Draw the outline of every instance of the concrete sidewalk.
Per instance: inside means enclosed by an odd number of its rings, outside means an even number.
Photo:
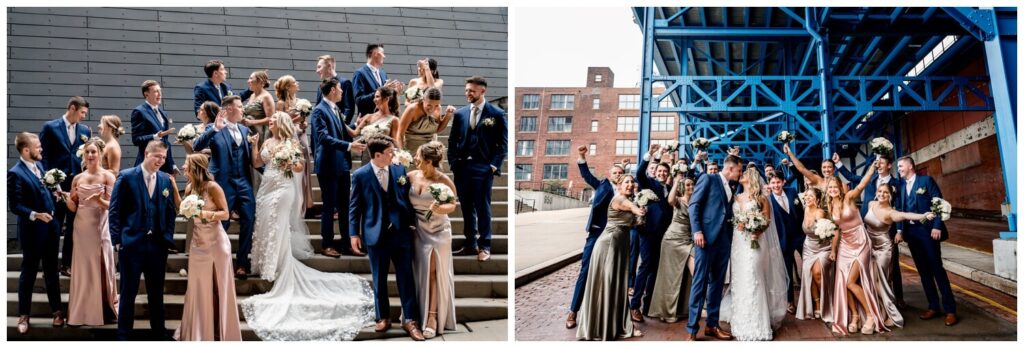
[[[517,287],[529,282],[579,260],[587,233],[584,229],[590,208],[580,208],[554,211],[540,211],[516,215],[515,261],[516,283]]]
[[[1009,295],[1016,296],[1016,281],[995,275],[994,259],[992,254],[952,244],[948,242],[941,243],[941,252],[945,269],[949,272],[982,284]],[[899,244],[900,254],[910,257],[911,253],[906,243]]]

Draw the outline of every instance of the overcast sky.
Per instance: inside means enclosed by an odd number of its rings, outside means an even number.
[[[515,85],[525,87],[581,87],[585,85],[587,66],[609,66],[615,74],[615,87],[637,87],[640,76],[642,37],[639,27],[634,23],[631,8],[625,7],[537,8],[521,7],[515,9],[515,50]]]

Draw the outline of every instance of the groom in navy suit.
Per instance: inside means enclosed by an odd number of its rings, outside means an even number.
[[[114,185],[109,206],[109,230],[114,248],[119,251],[120,279],[120,293],[117,332],[117,340],[127,340],[134,326],[135,299],[139,290],[140,276],[145,275],[149,314],[153,339],[168,340],[165,324],[165,314],[163,294],[168,252],[174,245],[173,237],[177,210],[176,204],[178,191],[174,182],[169,175],[158,170],[166,160],[166,144],[155,140],[146,145],[145,158],[141,165],[121,171]]]
[[[403,328],[413,340],[420,341],[424,340],[418,324],[420,318],[412,272],[413,240],[416,227],[416,215],[409,197],[410,183],[403,166],[391,164],[394,154],[394,144],[391,138],[384,136],[376,136],[366,140],[372,161],[353,172],[352,178],[352,198],[349,203],[349,227],[352,250],[359,250],[364,237],[368,248],[375,296],[375,306],[377,323],[375,329],[378,333],[390,329],[390,307],[388,291],[388,267],[393,263],[403,316]],[[363,237],[358,233],[363,230]]]
[[[319,89],[325,98],[317,104],[311,114],[311,144],[314,157],[314,170],[318,176],[321,188],[323,204],[321,219],[322,253],[326,256],[338,258],[343,254],[361,256],[365,255],[358,249],[351,249],[349,237],[349,217],[344,205],[349,203],[351,179],[350,175],[351,161],[350,151],[363,152],[366,148],[366,144],[354,142],[349,131],[351,127],[343,122],[337,106],[343,95],[343,87],[338,79],[333,77],[322,82]],[[337,210],[339,215],[338,224],[341,241],[335,242],[333,214]]]
[[[464,218],[464,233],[466,240],[462,250],[454,253],[465,255],[476,254],[479,261],[486,261],[490,258],[491,246],[491,194],[494,177],[501,175],[501,166],[507,154],[507,123],[505,111],[487,102],[485,97],[487,82],[483,77],[475,76],[466,79],[465,94],[470,105],[461,108],[456,111],[449,138],[448,159],[452,171]],[[476,234],[479,233],[479,245]]]
[[[69,99],[66,111],[61,117],[45,123],[38,136],[43,148],[42,166],[48,170],[58,169],[64,172],[68,178],[59,186],[63,192],[70,192],[72,179],[76,175],[82,172],[81,166],[82,158],[76,156],[76,152],[91,136],[91,130],[82,123],[89,111],[89,103],[82,97],[76,96]],[[61,268],[61,273],[69,277],[73,247],[73,229],[75,217],[75,213],[68,210],[65,204],[57,204],[55,214],[56,219],[63,230],[64,241],[62,249]]]
[[[689,335],[688,340],[695,342],[700,325],[700,315],[707,302],[707,316],[704,335],[730,341],[733,335],[719,327],[719,314],[726,271],[730,258],[733,227],[730,221],[732,217],[732,203],[736,193],[732,190],[730,182],[738,180],[742,170],[741,159],[730,154],[725,160],[720,173],[703,175],[698,180],[690,199],[689,208],[695,247],[694,277],[692,283],[689,301],[689,314],[687,328]]]
[[[28,332],[33,290],[41,260],[43,266],[44,282],[50,307],[54,316],[53,326],[63,326],[65,318],[62,309],[57,259],[59,242],[60,222],[54,218],[55,204],[52,192],[43,185],[41,179],[45,171],[41,164],[43,148],[38,137],[33,133],[23,132],[16,136],[15,145],[21,159],[9,170],[7,177],[9,211],[17,216],[17,234],[24,258],[18,282],[18,332],[24,334]]]
[[[917,221],[906,221],[897,223],[896,244],[905,239],[909,247],[920,277],[928,303],[928,310],[919,316],[923,321],[939,317],[940,303],[939,295],[941,294],[941,308],[945,313],[944,324],[948,326],[957,325],[956,304],[947,273],[943,265],[940,243],[948,238],[948,229],[940,217],[923,223]],[[918,175],[914,172],[915,162],[910,156],[901,157],[898,163],[898,171],[902,179],[896,186],[901,200],[897,210],[909,213],[929,213],[932,198],[942,198],[942,194],[934,179],[928,176]]]
[[[212,125],[192,144],[196,152],[209,148],[211,152],[209,171],[224,190],[229,210],[238,212],[240,225],[238,254],[235,276],[244,279],[251,269],[249,255],[252,245],[252,237],[255,214],[255,198],[249,174],[252,167],[251,158],[251,142],[258,141],[258,134],[253,136],[255,139],[249,137],[249,128],[237,125],[242,119],[242,104],[239,96],[226,96],[223,101],[221,111]],[[230,220],[224,220],[222,223],[226,231],[230,225]]]
[[[153,80],[148,80],[143,82],[141,89],[145,100],[134,109],[131,114],[132,143],[139,148],[135,165],[140,165],[144,159],[145,148],[150,140],[159,140],[167,145],[166,162],[161,166],[160,171],[173,175],[179,173],[175,165],[168,135],[172,134],[176,129],[171,127],[171,121],[162,107],[162,89],[158,82]]]
[[[787,290],[787,299],[789,303],[787,310],[791,313],[795,313],[793,287],[795,260],[795,253],[801,251],[805,236],[801,226],[803,222],[803,207],[795,190],[784,188],[786,181],[779,173],[770,176],[769,185],[770,193],[769,200],[772,205],[772,221],[776,226],[783,259],[787,269],[787,276],[792,281]]]
[[[354,71],[352,82],[352,90],[354,94],[354,99],[360,116],[375,112],[375,105],[373,101],[374,93],[383,85],[390,86],[401,94],[402,85],[400,81],[395,80],[389,81],[386,73],[382,67],[385,59],[384,50],[384,45],[379,43],[367,44],[366,52],[367,64]]]

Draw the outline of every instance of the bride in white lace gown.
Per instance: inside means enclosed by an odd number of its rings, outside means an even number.
[[[273,151],[287,139],[293,139],[295,129],[288,114],[279,111],[271,117],[270,130],[273,135],[253,159],[254,165],[265,164],[263,178],[256,199],[256,216],[251,257],[253,270],[266,280],[274,282],[271,291],[239,301],[247,324],[263,340],[353,340],[362,328],[373,323],[374,313],[372,290],[367,280],[351,273],[325,273],[307,266],[300,261],[313,255],[306,226],[302,220],[301,187],[301,165],[297,165],[290,177],[273,163]]]
[[[787,304],[786,290],[789,282],[774,222],[769,221],[768,227],[757,240],[759,248],[753,250],[749,236],[736,226],[733,235],[731,253],[730,285],[723,297],[721,308],[721,320],[729,322],[732,334],[740,341],[773,340],[773,330],[778,328],[786,314]],[[763,193],[763,183],[756,169],[748,169],[739,179],[745,193],[738,195],[732,207],[735,217],[742,212],[759,207],[767,207],[762,210],[768,219],[772,216],[771,207]]]

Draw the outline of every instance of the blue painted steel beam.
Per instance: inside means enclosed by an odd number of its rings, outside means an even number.
[[[655,38],[654,7],[647,7],[642,9],[644,14],[640,21],[643,28],[643,52],[642,56],[640,120],[637,163],[639,163],[643,155],[649,147],[650,141],[651,119],[652,102],[651,102],[653,83],[653,68],[655,51],[657,48],[655,44]]]
[[[967,7],[944,7],[943,10],[973,36],[980,41],[988,41],[994,39],[997,35],[997,31],[995,17],[993,11],[978,10]]]
[[[1016,91],[1016,35],[1008,36],[1000,36],[997,30],[991,39],[984,42],[987,67],[991,81],[996,111],[994,115],[997,141],[999,147],[1002,170],[1006,193],[1006,202],[1010,207],[1008,216],[1009,232],[1013,232],[1011,237],[1016,238],[1017,181],[1017,162],[1016,115],[1016,93],[1011,93]],[[978,10],[992,13],[986,18],[991,18],[995,29],[995,12],[991,7]]]
[[[735,37],[805,37],[809,34],[803,29],[797,28],[732,28],[725,30],[721,28],[669,27],[662,27],[655,28],[655,36],[660,39],[664,38],[681,37],[689,37],[695,39],[706,39]]]

